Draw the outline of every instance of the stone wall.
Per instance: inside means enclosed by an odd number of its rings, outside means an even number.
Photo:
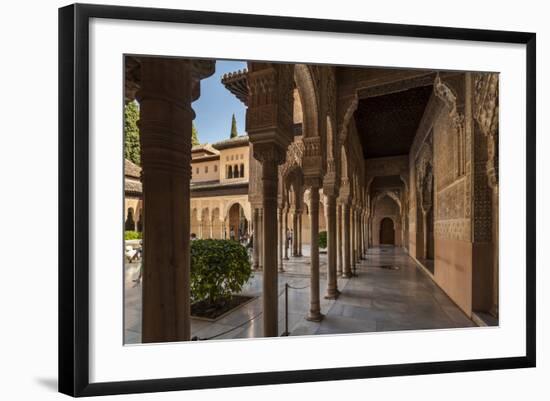
[[[426,258],[426,242],[430,238],[425,233],[426,213],[433,212],[434,266],[434,280],[469,317],[473,310],[489,310],[491,297],[491,281],[493,244],[491,240],[491,191],[488,184],[487,171],[487,142],[485,137],[475,130],[472,108],[474,99],[470,74],[452,74],[441,78],[437,77],[433,94],[418,130],[409,156],[410,176],[409,208],[408,213],[410,255],[418,260]],[[433,188],[427,183],[431,177]]]

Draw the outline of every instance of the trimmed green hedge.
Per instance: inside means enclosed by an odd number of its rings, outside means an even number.
[[[242,286],[249,280],[252,273],[249,257],[245,247],[236,241],[228,240],[208,239],[204,240],[191,240],[191,302],[204,301],[215,303],[228,298],[233,294],[241,292]]]
[[[125,231],[125,240],[131,240],[142,239],[142,233],[137,231]]]
[[[319,234],[318,241],[320,249],[321,248],[326,248],[327,246],[327,231],[320,231]]]

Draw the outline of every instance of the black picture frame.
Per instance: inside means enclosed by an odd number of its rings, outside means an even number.
[[[534,367],[536,363],[536,175],[536,37],[535,33],[454,28],[257,15],[98,5],[74,4],[59,9],[59,341],[59,391],[72,396],[87,396],[274,384],[444,373]],[[89,22],[91,18],[150,21],[311,31],[476,41],[522,44],[526,45],[526,161],[526,317],[526,355],[519,357],[451,361],[274,372],[95,383],[89,382],[89,273],[89,222],[89,162],[88,101]]]

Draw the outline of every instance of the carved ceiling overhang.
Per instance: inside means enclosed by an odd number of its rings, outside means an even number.
[[[433,90],[432,84],[387,94],[360,99],[353,119],[356,125],[364,159],[399,156],[409,154]]]
[[[432,85],[436,76],[436,72],[428,72],[410,77],[382,83],[377,83],[368,87],[360,88],[357,91],[358,98],[361,99],[386,95],[406,91],[410,89]]]
[[[246,106],[248,105],[248,70],[244,69],[224,74],[221,79],[221,83],[235,96]]]

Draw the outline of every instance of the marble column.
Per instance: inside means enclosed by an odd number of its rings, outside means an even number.
[[[361,209],[358,214],[357,221],[358,219],[358,229],[359,241],[358,239],[359,247],[359,259],[362,260],[364,255],[363,244],[363,217]]]
[[[298,249],[297,256],[303,256],[302,251],[302,212],[300,209],[298,212],[298,231],[296,236],[298,240]]]
[[[284,152],[282,155],[273,144],[267,144],[262,147],[254,144],[254,149],[255,157],[262,162],[262,180],[263,216],[261,250],[262,248],[263,266],[263,331],[264,337],[273,337],[278,336],[278,265],[277,244],[278,240],[277,235],[277,206],[278,184],[278,166],[284,158]]]
[[[293,223],[292,244],[292,256],[295,256],[294,257],[298,256],[298,243],[297,239],[298,227],[298,218],[296,209],[294,209],[293,214]]]
[[[141,151],[144,212],[142,298],[142,343],[158,342],[181,341],[190,340],[190,194],[191,130],[194,113],[191,107],[192,97],[192,63],[186,60],[143,57],[141,61],[141,87],[136,96],[140,104],[140,118],[139,122]]]
[[[325,296],[326,299],[336,299],[339,293],[337,286],[337,258],[336,251],[337,253],[336,222],[336,196],[333,194],[326,194],[327,228],[327,292]]]
[[[351,205],[350,210],[350,258],[351,266],[352,270],[355,269],[355,265],[357,261],[356,256],[357,258],[356,249],[356,245],[355,241],[357,237],[356,238],[355,231],[356,227],[355,222],[355,207]]]
[[[284,210],[281,206],[278,210],[278,257],[279,261],[278,268],[279,272],[284,272],[283,256],[284,240],[284,226],[283,222],[284,218]]]
[[[253,249],[253,270],[259,270],[260,250],[260,243],[259,239],[260,231],[260,217],[259,208],[255,207],[253,209],[253,222],[254,226]]]
[[[288,253],[289,249],[288,236],[288,208],[285,208],[284,211],[283,221],[284,225],[283,233],[284,237],[283,239],[284,241],[284,260],[289,260],[289,256]]]
[[[342,252],[343,248],[342,243],[342,207],[341,203],[338,203],[337,208],[337,217],[336,221],[337,235],[337,274],[342,276],[343,270],[343,254]]]
[[[264,266],[264,242],[265,238],[264,233],[264,229],[265,225],[264,220],[264,210],[263,208],[259,208],[259,222],[258,226],[259,232],[258,239],[259,245],[258,243],[259,257],[259,264],[258,268],[259,270],[263,270]]]
[[[319,234],[319,205],[320,201],[319,192],[319,184],[316,179],[310,187],[311,193],[310,219],[311,235],[311,270],[310,293],[310,309],[306,319],[310,321],[318,322],[322,320],[323,316],[320,309],[320,292],[319,257],[319,246],[318,242]]]
[[[350,208],[348,203],[342,203],[343,219],[343,268],[343,277],[347,278],[351,277],[351,256],[350,252],[351,248],[350,217]]]

